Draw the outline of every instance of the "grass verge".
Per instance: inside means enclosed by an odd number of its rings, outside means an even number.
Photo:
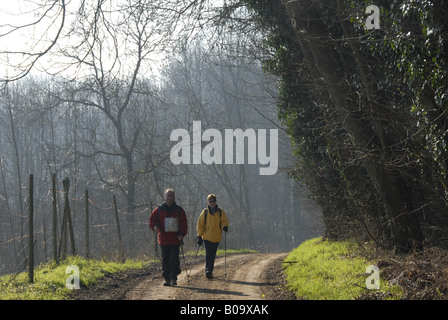
[[[29,283],[28,278],[28,272],[21,273],[14,277],[14,275],[7,275],[0,277],[0,300],[59,300],[66,299],[71,290],[66,288],[66,281],[74,272],[66,273],[67,266],[77,266],[79,269],[80,286],[87,286],[95,284],[98,280],[108,274],[120,272],[132,269],[141,269],[146,267],[152,261],[142,260],[127,260],[123,263],[98,260],[88,260],[78,256],[74,256],[66,259],[58,264],[54,262],[37,267],[34,272],[35,276],[34,283]]]
[[[289,289],[295,292],[296,296],[301,299],[320,300],[352,300],[357,298],[371,290],[381,291],[387,299],[399,299],[403,293],[399,286],[392,286],[380,278],[379,289],[367,289],[366,282],[369,275],[365,272],[369,265],[375,265],[375,262],[369,261],[362,257],[359,250],[359,246],[355,243],[350,241],[323,241],[322,238],[314,238],[303,243],[286,257],[284,261],[284,270]]]

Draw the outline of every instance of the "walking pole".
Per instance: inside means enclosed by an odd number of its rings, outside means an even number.
[[[191,264],[190,269],[189,271],[187,266],[186,266],[187,282],[188,284],[190,280],[189,279],[192,269],[193,265],[192,266]],[[197,245],[197,250],[194,257],[193,263],[195,263],[196,259],[197,256],[200,249],[200,247],[201,246]],[[182,250],[182,255],[183,253],[183,248]]]
[[[196,258],[200,249],[200,245],[197,245],[197,250],[195,254],[194,260],[193,260],[195,263],[196,259]]]
[[[225,232],[225,271],[224,269],[225,273],[224,275],[226,279],[226,236],[227,232]]]
[[[160,257],[158,251],[158,247],[157,243],[158,241],[157,236],[157,232],[154,232],[154,244],[156,258],[157,257],[160,261]]]
[[[161,260],[161,258],[158,251],[158,246],[157,231],[154,231],[154,244],[155,254],[155,258],[159,260],[160,262]],[[154,276],[152,279],[153,283],[154,281],[154,280],[158,277]]]
[[[190,278],[190,274],[188,272],[188,266],[186,262],[186,258],[184,254],[183,244],[184,245],[183,241],[181,241],[181,242],[181,251],[184,262],[186,274],[187,276],[187,283],[191,282],[190,281],[189,276]]]

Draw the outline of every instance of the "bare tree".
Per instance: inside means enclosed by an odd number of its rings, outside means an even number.
[[[35,68],[41,58],[48,54],[54,48],[61,37],[66,23],[67,8],[65,0],[54,0],[52,1],[39,2],[31,1],[23,1],[17,8],[19,12],[11,12],[8,14],[4,11],[2,12],[6,17],[0,25],[0,38],[3,44],[14,42],[17,37],[25,39],[30,33],[32,34],[27,47],[23,47],[23,42],[19,42],[21,47],[4,48],[0,50],[0,62],[8,68],[1,79],[5,83],[23,78],[29,74],[33,68]],[[9,3],[9,7],[15,7],[15,4]]]

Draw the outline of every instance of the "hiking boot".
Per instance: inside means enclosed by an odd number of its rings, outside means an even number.
[[[208,271],[207,270],[206,275],[207,279],[213,279],[213,277],[212,272]]]
[[[172,286],[176,286],[177,284],[177,280],[173,279],[171,280],[170,281],[170,285]]]
[[[171,282],[167,280],[163,283],[163,286],[171,286]]]

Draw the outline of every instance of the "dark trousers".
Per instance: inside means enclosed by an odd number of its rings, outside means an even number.
[[[177,280],[177,276],[181,273],[180,265],[179,250],[179,245],[161,245],[162,259],[162,275],[164,279],[168,281],[171,280]]]
[[[215,259],[217,250],[219,243],[220,242],[211,242],[207,240],[204,240],[204,244],[206,253],[206,262],[205,271],[208,272],[213,272]]]

